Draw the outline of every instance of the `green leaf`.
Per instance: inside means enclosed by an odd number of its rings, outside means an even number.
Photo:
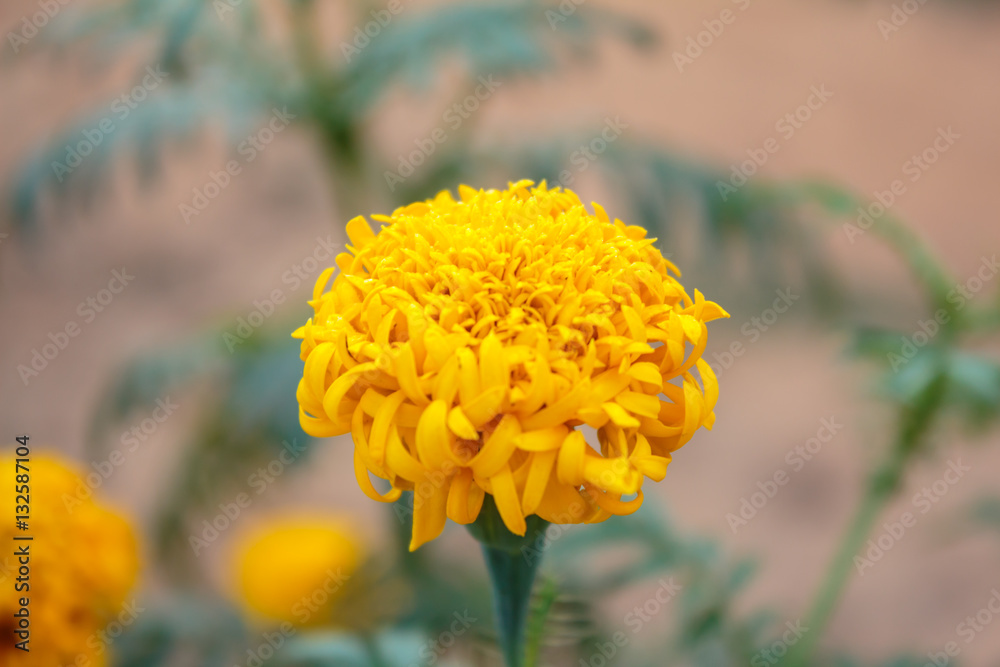
[[[274,667],[408,667],[429,664],[420,658],[421,650],[428,646],[426,638],[418,632],[395,630],[387,630],[367,639],[345,633],[331,632],[319,632],[294,638],[276,654],[274,661],[268,664]]]
[[[451,4],[417,16],[401,18],[392,22],[350,57],[343,73],[343,98],[335,101],[348,109],[351,116],[362,117],[393,82],[401,81],[418,88],[426,88],[435,77],[436,70],[443,59],[455,57],[467,64],[470,83],[474,87],[478,78],[492,76],[506,82],[513,76],[537,72],[554,66],[561,46],[571,48],[578,56],[591,50],[596,33],[603,31],[623,37],[636,46],[645,47],[654,41],[652,33],[641,23],[607,11],[592,16],[584,9],[578,9],[569,20],[552,30],[545,11],[555,11],[537,2],[488,2]]]
[[[1000,530],[1000,497],[994,497],[981,498],[973,507],[971,512],[973,519],[977,522],[988,526],[995,529]]]
[[[251,638],[241,619],[234,609],[222,600],[212,597],[183,593],[167,598],[131,606],[138,611],[131,623],[123,624],[124,631],[110,647],[114,667],[157,667],[173,665],[182,657],[191,664],[207,667],[227,667],[243,658],[246,644]]]
[[[103,455],[103,450],[99,449],[103,442],[102,438],[108,427],[129,418],[136,412],[146,410],[153,406],[156,400],[164,398],[172,391],[178,391],[182,386],[196,378],[217,373],[223,369],[222,348],[215,336],[200,336],[171,347],[136,357],[119,370],[113,382],[104,392],[103,399],[92,424],[90,441],[93,456]]]
[[[950,393],[949,400],[960,409],[964,411],[974,426],[981,426],[1000,417],[1000,364],[993,360],[977,355],[961,352],[954,352],[949,356],[948,371]]]
[[[122,103],[111,102],[77,121],[35,152],[14,176],[10,197],[16,222],[24,232],[30,232],[37,219],[39,202],[45,193],[54,193],[63,201],[74,198],[86,204],[108,183],[114,163],[131,153],[139,164],[142,177],[147,181],[158,174],[160,155],[167,146],[191,139],[213,119],[224,118],[233,136],[247,135],[264,116],[266,102],[254,91],[244,86],[237,80],[206,79],[197,85],[169,85],[169,72],[167,78],[132,108]]]
[[[854,330],[853,338],[848,347],[848,352],[854,355],[871,358],[884,364],[889,363],[889,355],[899,355],[902,342],[903,334],[897,331],[872,327],[859,327]]]
[[[894,372],[889,370],[883,385],[889,397],[903,404],[908,404],[912,403],[922,396],[933,383],[940,381],[943,368],[943,356],[941,351],[935,347],[929,346],[920,349]]]
[[[276,655],[276,667],[373,667],[363,641],[352,635],[328,632],[312,634],[307,636],[295,638]]]

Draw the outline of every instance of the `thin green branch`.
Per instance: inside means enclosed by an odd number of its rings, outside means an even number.
[[[913,404],[903,407],[896,439],[888,459],[871,477],[862,501],[821,586],[811,609],[804,623],[807,633],[790,652],[786,663],[792,667],[804,667],[811,664],[811,659],[836,608],[855,563],[854,558],[862,549],[877,519],[902,485],[909,465],[922,447],[943,404],[947,378],[942,370],[925,387]]]
[[[955,286],[955,281],[936,259],[923,240],[905,224],[886,212],[878,216],[870,216],[872,221],[868,228],[857,227],[858,234],[870,231],[879,237],[898,253],[926,290],[933,311],[943,307],[951,313],[955,305],[948,302],[948,296]],[[785,191],[791,200],[816,200],[830,210],[843,214],[865,209],[869,204],[845,189],[824,183],[807,182],[789,185]]]

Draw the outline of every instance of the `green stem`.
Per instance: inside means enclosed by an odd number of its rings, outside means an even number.
[[[529,563],[519,554],[483,545],[482,548],[489,572],[494,594],[494,601],[501,646],[508,667],[524,667],[524,645],[525,629],[532,586],[537,568]]]
[[[874,218],[871,227],[872,233],[881,238],[900,255],[927,292],[932,312],[942,307],[952,313],[955,306],[948,301],[948,295],[955,285],[955,281],[936,259],[928,247],[916,233],[901,221],[887,213]],[[836,200],[840,202],[838,208],[842,207],[852,213],[856,210],[865,208],[870,203],[839,187],[817,182],[806,182],[792,187],[824,201]]]
[[[983,309],[971,309],[965,313],[965,323],[970,331],[977,332],[988,332],[1000,327],[1000,302],[997,305]]]
[[[832,563],[805,622],[806,635],[789,653],[786,664],[796,667],[809,665],[823,633],[835,610],[854,565],[854,559],[861,549],[882,511],[902,485],[909,464],[920,449],[942,407],[947,381],[947,371],[940,361],[935,375],[912,400],[902,406],[900,420],[894,444],[887,461],[872,475],[860,506]],[[948,341],[957,335],[960,327],[955,307],[948,299],[955,282],[936,260],[925,243],[908,227],[889,214],[876,217],[871,230],[898,252],[924,286],[931,310],[944,309],[953,316],[942,332],[942,339]],[[808,184],[804,190],[818,196],[821,200],[837,202],[839,208],[847,201],[851,210],[865,205],[849,193],[821,184]],[[991,325],[990,319],[986,317],[986,326]]]
[[[346,220],[364,212],[367,188],[364,181],[365,163],[363,151],[359,147],[359,128],[354,119],[340,102],[344,82],[340,72],[334,69],[326,62],[321,46],[322,42],[317,20],[315,0],[295,0],[292,4],[292,24],[296,64],[302,76],[305,91],[304,112],[319,131],[328,165],[337,205],[344,220],[340,222],[341,227]]]
[[[293,45],[298,65],[304,76],[311,83],[325,79],[324,67],[317,34],[319,24],[316,19],[316,8],[313,0],[296,0],[292,5],[292,11]]]
[[[787,664],[793,667],[802,667],[812,664],[811,659],[843,593],[844,587],[855,565],[854,558],[860,552],[876,521],[902,484],[908,465],[920,448],[941,406],[945,388],[945,374],[940,369],[935,379],[929,382],[913,403],[903,407],[897,437],[889,458],[871,477],[861,504],[828,571],[804,624],[806,632],[801,641],[788,653]]]
[[[877,519],[894,492],[903,464],[899,460],[888,463],[881,476],[885,483],[871,483],[854,517],[809,613],[803,625],[808,631],[789,654],[788,665],[807,665],[838,603],[847,580],[854,566],[854,558],[861,550]]]
[[[487,495],[477,521],[469,526],[469,531],[481,544],[492,586],[494,606],[498,630],[498,639],[507,667],[525,667],[525,632],[532,587],[540,560],[537,550],[533,548],[549,523],[536,516],[527,517],[527,530],[524,536],[515,535],[508,530],[502,520],[491,496]]]
[[[880,237],[901,254],[916,276],[920,279],[928,293],[932,309],[944,308],[950,312],[954,309],[947,296],[957,283],[941,267],[925,243],[910,228],[894,217],[884,214],[873,226],[873,232]]]
[[[383,657],[376,638],[371,634],[367,632],[363,634],[362,639],[371,667],[389,667],[389,664]]]

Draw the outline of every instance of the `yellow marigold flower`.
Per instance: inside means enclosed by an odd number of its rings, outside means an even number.
[[[139,571],[136,541],[130,525],[120,516],[100,506],[91,499],[81,500],[77,493],[81,481],[76,472],[66,464],[54,458],[33,455],[29,464],[30,507],[27,532],[15,528],[16,506],[25,499],[17,499],[17,470],[14,458],[5,456],[0,461],[0,540],[5,546],[0,561],[0,637],[0,665],[17,666],[88,664],[94,666],[106,665],[109,648],[99,634],[117,617]],[[15,648],[16,614],[21,596],[29,597],[30,641],[28,654]],[[29,552],[28,590],[19,592],[14,588],[21,564],[13,550],[26,545]],[[34,537],[31,541],[14,541],[14,535]]]
[[[574,192],[521,181],[502,191],[459,187],[460,201],[444,191],[431,200],[399,208],[390,216],[371,216],[384,224],[376,234],[362,216],[347,223],[351,246],[318,278],[313,296],[314,317],[296,331],[306,368],[297,392],[302,426],[311,435],[322,437],[351,433],[355,444],[354,468],[362,491],[376,500],[394,502],[403,490],[414,489],[413,549],[439,535],[448,517],[461,525],[475,521],[486,493],[492,495],[507,529],[523,536],[531,514],[556,523],[594,522],[635,511],[641,503],[643,477],[661,481],[672,455],[700,426],[712,427],[718,390],[715,374],[701,357],[707,342],[706,322],[729,314],[695,290],[693,299],[678,281],[679,270],[661,255],[642,228],[611,220],[599,204],[591,215]],[[601,451],[586,444],[580,425],[596,428]],[[392,489],[383,496],[373,486],[369,473],[390,481]],[[326,286],[335,268],[340,268],[328,291]]]
[[[343,592],[345,583],[356,571],[361,561],[362,548],[355,531],[338,520],[301,518],[273,520],[249,534],[239,547],[236,568],[240,593],[246,606],[254,612],[271,619],[305,625],[329,622],[330,609]]]

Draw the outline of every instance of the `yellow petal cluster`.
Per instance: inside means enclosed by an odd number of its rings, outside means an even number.
[[[595,522],[634,511],[641,503],[643,478],[662,480],[673,451],[688,441],[699,427],[712,427],[718,386],[709,365],[701,358],[707,342],[706,322],[729,315],[696,290],[692,298],[677,280],[681,272],[663,256],[642,228],[611,220],[598,203],[591,214],[574,192],[521,181],[502,191],[460,187],[458,201],[448,192],[373,219],[383,224],[376,233],[361,216],[346,225],[351,244],[318,279],[311,303],[315,315],[293,334],[300,339],[304,373],[297,392],[303,429],[318,438],[350,433],[355,443],[354,467],[361,490],[376,500],[394,502],[404,490],[414,490],[412,549],[439,535],[448,517],[463,525],[476,520],[486,494],[491,494],[508,529],[523,536],[526,516],[536,515],[555,523]],[[595,428],[599,445],[588,445],[581,427]],[[390,490],[380,495],[370,475],[390,481]]]
[[[137,546],[131,527],[123,518],[99,505],[90,498],[82,500],[78,490],[82,482],[74,470],[61,460],[34,455],[27,464],[30,488],[28,530],[23,532],[15,527],[18,500],[15,487],[18,471],[13,457],[5,456],[0,461],[0,542],[4,545],[0,559],[0,666],[72,665],[85,664],[97,667],[107,664],[118,617],[138,572]],[[30,640],[28,653],[16,649],[13,622],[22,596],[29,597]],[[27,582],[19,581],[21,564],[14,550],[25,545],[29,550]],[[14,588],[17,582],[29,584],[29,590],[19,592]],[[34,537],[30,542],[13,540],[15,535]]]
[[[252,612],[271,619],[302,625],[322,624],[330,620],[330,611],[361,562],[361,544],[356,532],[347,524],[339,520],[322,517],[292,517],[273,520],[259,527],[244,539],[238,550],[236,569],[240,594],[245,604]]]

